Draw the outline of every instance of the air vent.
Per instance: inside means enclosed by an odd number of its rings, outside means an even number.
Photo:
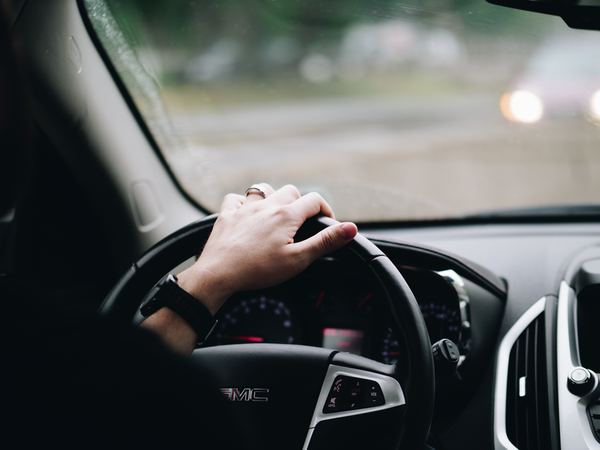
[[[509,440],[520,450],[545,450],[550,448],[550,430],[548,412],[548,385],[546,367],[545,322],[542,313],[524,330],[514,343],[510,355],[507,380],[506,413],[506,429]]]
[[[595,437],[600,443],[600,398],[598,398],[588,407],[588,416],[594,432]]]

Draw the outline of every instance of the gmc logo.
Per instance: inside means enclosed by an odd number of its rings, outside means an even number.
[[[230,401],[235,402],[269,402],[269,388],[242,388],[244,389],[236,388],[229,387],[227,388],[220,388],[220,390],[225,397]]]

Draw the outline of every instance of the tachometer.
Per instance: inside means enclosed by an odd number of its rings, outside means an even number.
[[[243,298],[236,301],[222,313],[219,325],[215,333],[215,340],[217,345],[244,343],[279,343],[294,344],[297,340],[294,334],[293,318],[290,310],[284,301],[265,295],[259,295],[255,297]]]
[[[461,323],[460,313],[457,307],[445,303],[431,302],[420,303],[420,308],[427,326],[431,342],[433,343],[443,338],[448,338],[458,344],[460,335]]]

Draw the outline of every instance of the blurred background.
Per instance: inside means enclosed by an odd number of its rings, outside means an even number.
[[[440,219],[513,208],[600,203],[600,32],[571,30],[558,18],[493,6],[482,0],[199,0],[195,1],[85,0],[88,12],[101,40],[182,186],[206,209],[216,210],[226,192],[240,192],[258,180],[278,186],[291,182],[304,191],[318,190],[331,202],[339,218],[363,221]]]

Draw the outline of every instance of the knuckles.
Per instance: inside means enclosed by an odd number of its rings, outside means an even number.
[[[320,205],[326,202],[325,201],[323,197],[317,192],[311,192],[305,195],[305,196],[310,199],[311,202]]]
[[[292,196],[296,199],[299,199],[301,196],[301,194],[299,190],[296,186],[291,184],[288,184],[281,188],[284,190],[289,191]]]
[[[318,192],[312,191],[308,193],[307,192],[306,196],[316,200],[321,200],[324,198]]]

